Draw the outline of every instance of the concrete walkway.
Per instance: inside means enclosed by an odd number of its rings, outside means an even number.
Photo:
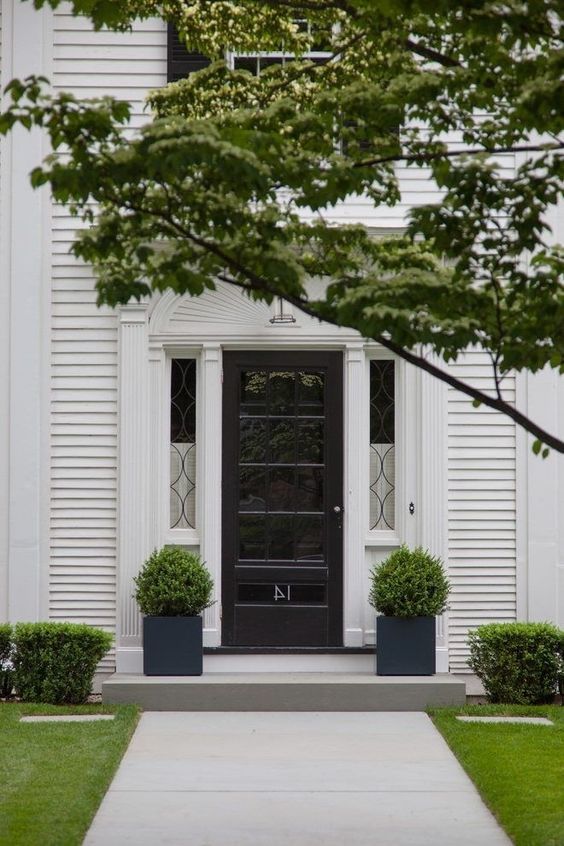
[[[137,731],[86,838],[84,846],[112,846],[170,844],[174,846],[413,846],[476,846],[507,846],[510,842],[481,801],[478,794],[428,717],[422,713],[359,712],[355,713],[252,712],[240,713],[149,712],[142,715]]]

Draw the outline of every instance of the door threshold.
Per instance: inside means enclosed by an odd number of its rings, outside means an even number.
[[[375,646],[353,647],[264,647],[228,646],[220,646],[218,647],[204,647],[203,651],[205,655],[342,655],[373,655],[375,652]]]

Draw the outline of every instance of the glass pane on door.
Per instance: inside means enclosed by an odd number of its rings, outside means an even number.
[[[247,369],[241,372],[239,436],[239,543],[240,561],[261,559],[266,563],[281,561],[298,565],[304,561],[322,563],[324,550],[323,526],[325,457],[324,433],[325,411],[325,372],[291,369],[283,370]]]

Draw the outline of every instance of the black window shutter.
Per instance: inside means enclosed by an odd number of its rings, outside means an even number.
[[[188,51],[183,43],[180,39],[173,25],[169,23],[168,28],[167,67],[167,82],[173,82],[186,77],[190,74],[210,65],[210,59],[203,55],[198,53]]]

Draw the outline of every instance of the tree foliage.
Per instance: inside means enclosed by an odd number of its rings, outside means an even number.
[[[82,103],[67,94],[51,95],[42,80],[15,81],[8,86],[11,103],[0,118],[0,132],[18,123],[46,127],[54,152],[32,175],[34,185],[49,183],[55,197],[92,225],[82,230],[72,250],[96,268],[99,302],[114,305],[167,289],[197,295],[220,279],[242,288],[252,297],[270,300],[279,295],[316,317],[355,329],[484,403],[506,412],[544,443],[564,452],[564,444],[515,410],[503,397],[503,376],[510,370],[564,369],[563,249],[554,244],[547,217],[559,198],[563,175],[561,10],[556,0],[469,0],[463,3],[398,0],[247,0],[235,1],[73,0],[73,13],[89,15],[97,27],[127,28],[135,18],[158,15],[173,23],[188,46],[215,59],[207,68],[148,96],[153,114],[137,133],[125,129],[131,109],[108,98]],[[402,202],[398,167],[426,170],[442,194],[436,202],[412,208],[404,236],[375,239],[365,226],[332,226],[326,212],[361,194],[374,208]],[[428,358],[429,350],[447,362],[471,345],[488,351],[496,392],[491,396],[462,383]],[[229,67],[224,53],[282,49],[293,59],[256,75]],[[326,280],[324,296],[314,299],[307,284],[312,278]],[[322,40],[327,60],[314,63],[306,54]],[[35,0],[35,6],[57,6],[60,0]],[[505,156],[514,167],[509,177],[502,166]]]

